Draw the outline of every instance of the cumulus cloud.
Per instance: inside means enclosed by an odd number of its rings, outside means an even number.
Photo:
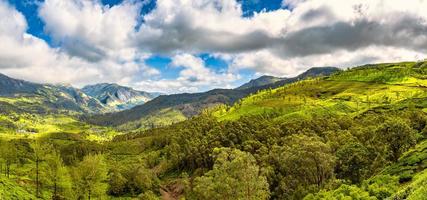
[[[158,0],[156,9],[144,17],[145,23],[140,27],[136,39],[141,49],[162,53],[174,53],[183,51],[196,53],[201,52],[220,52],[233,53],[265,48],[271,45],[274,37],[280,34],[282,28],[282,24],[289,15],[289,11],[285,10],[279,10],[272,12],[268,12],[256,13],[253,18],[242,18],[243,13],[240,4],[233,0],[208,0],[190,1],[182,0],[178,1],[174,0]]]
[[[427,31],[427,15],[419,11],[419,8],[427,8],[427,3],[424,1],[413,1],[413,3],[405,3],[405,1],[394,0],[384,1],[363,1],[357,0],[341,1],[331,0],[327,1],[321,0],[313,0],[299,3],[292,13],[291,19],[292,25],[283,37],[278,39],[274,48],[281,56],[289,58],[292,57],[328,53],[340,50],[347,50],[352,51],[372,46],[396,47],[419,51],[425,51],[427,47],[427,38],[424,33]]]
[[[422,59],[426,57],[427,43],[427,1],[421,0],[344,0],[283,0],[282,9],[255,13],[249,17],[245,17],[241,4],[234,0],[157,0],[155,8],[141,17],[140,12],[147,1],[126,0],[114,6],[107,6],[96,0],[44,0],[39,7],[39,16],[45,24],[45,29],[54,42],[55,49],[44,41],[26,32],[28,27],[26,20],[17,10],[0,0],[0,69],[4,72],[24,78],[41,82],[71,82],[77,84],[96,82],[117,82],[147,90],[157,90],[165,92],[192,92],[218,87],[231,87],[233,82],[239,78],[239,70],[250,69],[259,74],[267,74],[279,76],[293,76],[313,66],[334,66],[345,67],[374,62],[387,62]],[[166,55],[172,59],[171,67],[180,69],[176,79],[165,79],[160,71],[144,64],[144,59],[157,54]],[[228,62],[229,68],[224,72],[218,72],[208,67],[201,58],[197,57],[201,52],[219,56]],[[42,73],[35,75],[35,71]]]
[[[314,66],[331,66],[343,68],[351,67],[371,63],[375,63],[395,61],[413,61],[422,59],[427,57],[426,53],[401,48],[377,46],[369,46],[369,47],[358,49],[354,51],[340,50],[328,53],[294,57],[285,59],[267,50],[263,50],[255,52],[239,54],[231,58],[230,71],[236,71],[249,68],[255,71],[260,75],[265,74],[286,77],[292,77],[297,75]]]
[[[80,86],[84,84],[102,81],[107,82],[117,82],[130,85],[134,74],[144,74],[147,76],[158,74],[159,72],[143,64],[132,61],[122,62],[122,60],[112,56],[95,63],[90,62],[80,57],[75,56],[71,56],[60,48],[51,48],[45,41],[26,32],[28,26],[24,16],[14,8],[3,1],[0,1],[0,40],[2,44],[0,47],[0,66],[1,72],[11,76],[37,82],[62,83],[72,83]],[[141,59],[148,57],[148,55],[142,54],[135,55]]]
[[[134,3],[126,1],[123,3],[111,7],[102,5],[99,1],[77,0],[71,0],[67,1],[59,0],[47,0],[39,7],[39,15],[46,24],[45,28],[52,36],[54,40],[62,45],[64,49],[68,51],[71,55],[81,57],[93,62],[98,61],[108,56],[119,53],[124,57],[132,58],[132,51],[120,51],[130,47],[130,38],[136,25],[137,25],[141,3]]]
[[[240,78],[238,75],[228,72],[218,72],[214,71],[206,66],[205,62],[200,58],[196,56],[189,54],[185,53],[183,54],[179,54],[174,56],[170,65],[170,67],[179,68],[183,68],[179,73],[178,78],[172,80],[168,79],[150,80],[140,81],[135,84],[140,88],[150,88],[150,91],[165,91],[169,93],[196,92],[201,89],[210,88],[232,88],[232,83]]]
[[[274,75],[293,75],[312,66],[323,66],[327,65],[344,66],[369,62],[412,60],[423,56],[427,47],[426,24],[427,15],[424,11],[427,7],[427,1],[415,0],[410,2],[403,0],[364,1],[360,0],[286,0],[282,3],[285,8],[273,11],[256,13],[253,17],[247,18],[242,17],[241,5],[234,1],[215,0],[187,1],[158,0],[156,9],[144,17],[145,22],[138,31],[136,38],[141,49],[158,53],[170,53],[183,52],[200,53],[204,52],[227,55],[233,70],[249,68],[259,73],[266,73]],[[386,57],[372,50],[380,52],[394,52]]]

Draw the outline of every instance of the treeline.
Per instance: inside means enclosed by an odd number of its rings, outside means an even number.
[[[161,194],[176,198],[183,197],[189,199],[300,199],[324,189],[332,190],[337,189],[335,193],[327,195],[341,195],[339,188],[344,187],[343,194],[348,186],[356,191],[361,190],[356,187],[392,163],[396,162],[402,154],[427,137],[427,114],[418,108],[386,109],[377,108],[366,112],[355,117],[345,116],[318,115],[304,120],[278,121],[270,114],[243,117],[239,120],[221,122],[207,113],[183,122],[162,128],[157,128],[142,132],[118,136],[113,141],[106,143],[97,143],[71,137],[67,134],[57,134],[54,138],[50,137],[37,140],[16,140],[2,141],[0,148],[0,169],[4,177],[17,180],[27,180],[33,194],[46,199],[86,199],[107,196],[129,196],[144,199],[158,199]],[[371,196],[381,199],[388,197],[382,193],[368,193],[367,197]],[[403,183],[411,180],[411,177],[402,177],[396,181]]]
[[[338,188],[342,183],[357,185],[381,171],[386,166],[397,161],[402,154],[422,140],[427,137],[426,115],[422,110],[405,108],[400,110],[386,110],[378,109],[367,112],[355,118],[347,116],[314,116],[310,119],[295,121],[280,122],[272,120],[274,116],[264,115],[244,117],[236,121],[217,122],[215,118],[206,115],[169,127],[152,130],[138,134],[118,136],[115,141],[124,144],[133,141],[139,141],[145,145],[144,151],[158,152],[159,157],[153,158],[150,162],[156,163],[153,168],[161,166],[161,170],[157,169],[159,178],[173,174],[180,174],[175,177],[189,184],[188,188],[182,193],[189,199],[215,199],[233,194],[229,199],[303,199],[308,193],[315,193],[322,189]],[[258,187],[261,191],[251,192],[254,196],[238,192],[240,187],[235,186],[237,181],[242,188],[248,185],[263,184],[263,180],[267,180],[267,184]],[[253,170],[244,174],[257,172],[258,177],[253,180],[243,180],[239,178],[245,170]],[[247,167],[243,166],[233,167],[233,163],[244,162]],[[227,154],[225,162],[217,155]],[[409,181],[406,177],[402,177],[402,182]],[[242,156],[230,156],[231,152]],[[386,197],[378,195],[379,200]],[[265,196],[260,198],[258,192]]]
[[[59,146],[56,141],[43,139],[38,141],[23,140],[0,141],[0,171],[6,178],[25,181],[30,191],[35,196],[42,199],[87,199],[105,196],[108,186],[106,183],[109,169],[99,148],[93,148],[91,144],[85,143]]]

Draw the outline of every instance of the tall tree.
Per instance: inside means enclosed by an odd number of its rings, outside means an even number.
[[[278,173],[284,177],[279,180],[279,197],[285,199],[300,199],[304,197],[308,191],[316,191],[322,188],[329,179],[333,177],[333,173],[335,161],[335,158],[331,151],[331,148],[326,144],[317,136],[295,135],[291,135],[286,138],[286,144],[283,146],[274,147],[272,154],[275,156],[271,158],[277,163]]]
[[[46,151],[46,149],[44,149],[48,146],[44,146],[39,142],[41,141],[35,140],[31,145],[34,154],[35,172],[36,191],[36,197],[40,197],[41,184],[40,183],[40,172],[41,164],[43,161],[43,155],[45,155]]]
[[[370,163],[369,160],[369,152],[367,148],[361,144],[357,142],[350,142],[344,145],[337,150],[336,154],[337,158],[337,162],[336,171],[338,178],[347,179],[351,180],[353,184],[354,183],[359,183],[367,172]]]
[[[78,164],[74,171],[73,175],[74,183],[78,192],[76,192],[82,196],[78,197],[81,199],[89,199],[89,200],[93,197],[101,197],[105,195],[107,190],[108,185],[106,183],[108,176],[108,171],[106,163],[105,163],[103,155],[89,155],[84,157],[83,161]]]
[[[44,163],[42,172],[43,176],[44,184],[48,186],[52,189],[52,199],[56,200],[57,199],[62,199],[70,194],[71,184],[71,179],[68,170],[64,165],[62,160],[60,156],[56,151],[53,151],[48,154],[44,156],[45,163]]]
[[[7,141],[2,143],[0,147],[0,156],[4,162],[5,163],[5,167],[4,174],[9,178],[10,176],[12,163],[13,165],[17,160],[17,150],[16,145],[9,141]]]
[[[380,142],[385,144],[386,149],[383,150],[389,154],[389,159],[393,161],[397,161],[400,156],[401,156],[403,152],[407,151],[408,149],[416,144],[416,134],[414,130],[410,127],[408,123],[407,123],[401,119],[390,118],[385,121],[382,125],[380,125],[376,131],[375,138],[376,142]],[[385,145],[380,145],[383,146]]]
[[[213,199],[236,200],[260,200],[269,198],[269,193],[267,180],[265,176],[260,175],[260,171],[255,159],[251,154],[234,149],[226,148],[219,148],[214,150],[216,157],[215,163],[212,170],[208,172],[203,176],[195,179],[194,194],[194,199]]]

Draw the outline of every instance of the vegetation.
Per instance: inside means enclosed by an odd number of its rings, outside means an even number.
[[[0,165],[0,189],[7,188],[2,197],[8,199],[19,197],[31,199],[37,196],[43,199],[85,199],[126,198],[153,199],[307,199],[425,199],[427,188],[427,89],[427,63],[397,63],[363,66],[340,72],[329,77],[308,79],[273,89],[265,89],[238,101],[232,106],[220,105],[204,111],[192,118],[169,125],[147,127],[146,123],[175,119],[174,110],[165,110],[164,114],[138,122],[134,127],[119,127],[127,133],[121,134],[111,128],[90,125],[67,115],[51,114],[46,115],[12,112],[2,115]],[[30,130],[34,133],[15,133],[19,129]]]

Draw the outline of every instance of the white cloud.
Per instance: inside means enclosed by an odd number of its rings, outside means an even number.
[[[376,1],[354,0],[285,0],[282,6],[289,6],[291,10],[281,9],[274,11],[255,13],[253,17],[243,19],[241,7],[236,1],[216,0],[211,1],[205,0],[196,1],[186,0],[158,0],[156,9],[144,17],[145,22],[137,34],[137,39],[141,50],[164,53],[200,53],[207,52],[224,56],[230,58],[232,71],[248,68],[260,73],[265,73],[274,75],[291,76],[313,66],[323,66],[327,65],[342,66],[371,62],[412,60],[416,57],[424,56],[423,52],[427,49],[427,15],[424,11],[427,7],[427,1],[417,0],[409,2],[405,0],[388,0]]]
[[[0,66],[1,72],[11,76],[37,82],[62,83],[72,83],[81,86],[84,84],[98,82],[117,82],[125,84],[132,84],[132,77],[136,74],[146,77],[157,74],[160,72],[141,63],[126,59],[126,57],[119,57],[112,56],[101,60],[97,63],[93,63],[79,57],[71,56],[60,49],[62,48],[52,48],[43,40],[26,33],[27,27],[27,23],[23,15],[14,8],[0,0],[0,40],[2,44],[0,47]],[[139,53],[132,57],[144,60],[149,55]],[[128,49],[121,49],[117,52],[125,51]]]
[[[225,0],[200,0],[196,1],[182,0],[157,0],[157,8],[143,18],[145,22],[141,27],[138,33],[137,38],[141,49],[157,52],[166,53],[174,53],[183,51],[192,53],[209,52],[213,53],[218,52],[232,52],[251,51],[254,49],[266,48],[272,42],[271,38],[276,37],[281,34],[282,25],[289,16],[289,11],[285,10],[279,10],[267,13],[259,13],[251,18],[242,18],[242,12],[241,5],[235,1]]]
[[[228,72],[216,72],[206,66],[204,61],[200,58],[190,54],[178,54],[172,58],[171,67],[183,68],[180,72],[178,78],[174,79],[175,80],[166,79],[142,81],[135,84],[140,88],[149,88],[150,91],[165,91],[169,93],[196,92],[201,89],[214,88],[230,88],[232,83],[240,78],[238,75]]]
[[[238,72],[242,69],[251,69],[257,73],[281,76],[293,76],[313,66],[348,66],[376,62],[387,62],[422,59],[426,57],[427,43],[427,1],[421,0],[285,0],[282,5],[291,9],[283,9],[259,12],[250,17],[242,17],[243,12],[240,4],[234,0],[157,0],[155,9],[145,16],[139,16],[140,9],[146,1],[141,2],[129,0],[111,7],[102,5],[100,0],[44,0],[39,9],[39,15],[46,25],[45,29],[55,42],[55,48],[50,47],[46,42],[27,33],[27,23],[21,13],[0,0],[0,68],[2,72],[22,78],[40,82],[70,82],[79,85],[96,82],[116,82],[146,90],[156,90],[176,93],[185,91],[192,92],[218,87],[231,87],[234,80],[238,79]],[[162,77],[162,72],[144,64],[144,60],[154,54],[162,54],[172,58],[171,67],[180,68],[178,78],[171,80]],[[227,72],[217,72],[207,67],[203,60],[195,56],[201,53],[208,53],[224,58],[231,65]]]
[[[130,39],[138,22],[138,17],[141,4],[136,3],[126,2],[110,7],[102,5],[99,1],[83,0],[46,0],[39,9],[39,15],[46,24],[45,28],[52,36],[59,43],[72,55],[82,57],[90,61],[98,61],[107,57],[120,55],[120,59],[128,60],[133,59],[134,50],[130,49]]]
[[[269,51],[263,50],[251,53],[247,53],[239,54],[232,58],[230,58],[231,62],[230,70],[235,71],[242,69],[248,68],[253,70],[259,74],[266,74],[285,77],[291,77],[299,74],[312,67],[316,67],[331,66],[343,68],[352,67],[364,64],[373,63],[407,61],[416,61],[427,57],[426,53],[419,52],[402,48],[375,46],[371,46],[365,48],[359,49],[355,51],[339,50],[328,53],[289,58],[285,59]]]

